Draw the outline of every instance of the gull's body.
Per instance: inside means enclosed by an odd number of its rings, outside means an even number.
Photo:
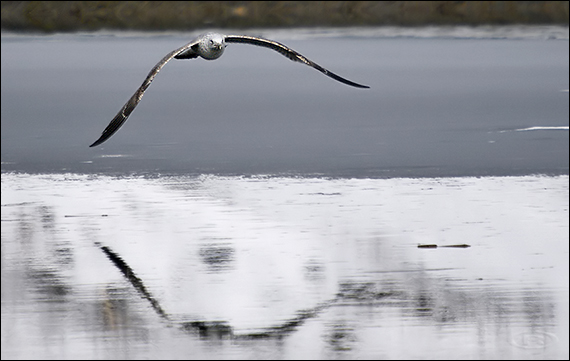
[[[198,37],[191,42],[169,53],[153,67],[142,84],[113,119],[104,131],[98,140],[89,147],[93,147],[101,144],[110,138],[126,121],[141,99],[144,93],[163,66],[173,58],[180,59],[191,59],[199,57],[209,60],[213,60],[219,58],[223,53],[227,43],[245,43],[269,48],[274,50],[294,61],[300,62],[310,66],[318,70],[324,74],[336,80],[351,86],[362,88],[369,88],[368,86],[362,85],[343,78],[331,72],[315,63],[288,47],[280,43],[273,41],[256,37],[240,35],[224,35],[213,33],[208,33]]]

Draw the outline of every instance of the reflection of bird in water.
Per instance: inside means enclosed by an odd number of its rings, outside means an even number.
[[[362,88],[369,88],[368,86],[362,85],[343,78],[318,65],[297,52],[282,44],[277,42],[256,37],[240,35],[224,35],[213,33],[208,33],[198,37],[191,42],[169,53],[159,62],[153,67],[142,84],[114,118],[103,132],[100,138],[89,147],[93,147],[101,144],[107,140],[121,128],[140,101],[144,93],[155,77],[165,64],[173,58],[180,59],[190,59],[201,57],[207,60],[213,60],[219,58],[223,53],[227,43],[246,43],[269,48],[275,50],[294,61],[301,62],[314,68],[326,75],[336,80],[351,86]]]

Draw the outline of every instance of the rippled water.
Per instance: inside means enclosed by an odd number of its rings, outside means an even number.
[[[330,179],[202,176],[198,177],[120,178],[101,176],[4,174],[2,181],[2,357],[93,358],[123,357],[132,358],[282,358],[305,357],[332,358],[563,358],[568,352],[568,177],[445,178],[437,179]]]

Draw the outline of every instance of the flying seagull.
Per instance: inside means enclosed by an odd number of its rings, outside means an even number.
[[[178,59],[190,59],[201,57],[207,60],[213,60],[219,58],[223,53],[227,43],[242,43],[255,45],[270,48],[280,53],[293,61],[300,62],[312,67],[326,75],[338,81],[351,86],[359,88],[369,88],[369,86],[359,84],[341,77],[320,66],[292,49],[278,42],[257,37],[241,35],[225,35],[214,33],[208,33],[199,36],[191,42],[169,53],[153,67],[141,85],[113,119],[103,132],[99,139],[89,146],[94,147],[103,143],[116,133],[125,122],[138,104],[147,89],[155,77],[166,63],[173,58]]]

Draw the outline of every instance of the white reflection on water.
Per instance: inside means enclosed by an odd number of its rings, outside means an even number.
[[[101,176],[2,174],[2,358],[342,358],[568,358],[568,176],[413,179],[337,179],[254,177],[105,177]],[[468,244],[470,248],[444,248],[440,246]],[[418,244],[435,244],[438,248],[418,248]]]

